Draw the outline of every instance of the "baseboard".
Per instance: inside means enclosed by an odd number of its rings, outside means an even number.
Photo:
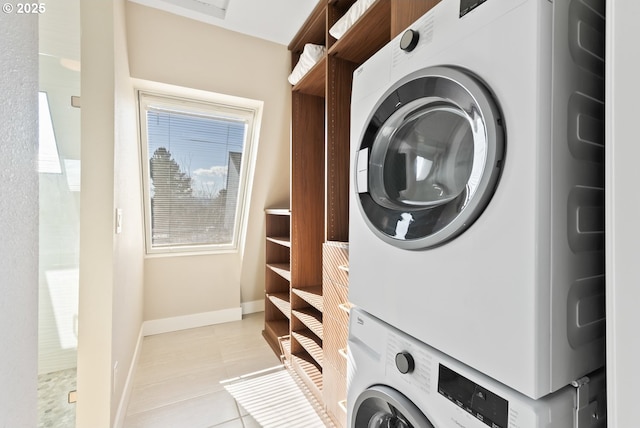
[[[144,336],[143,334],[144,324],[140,329],[138,339],[132,360],[129,369],[123,390],[116,414],[113,426],[115,428],[120,428],[124,426],[128,405],[130,400],[134,376],[136,370]]]
[[[143,335],[146,336],[200,327],[227,322],[242,320],[242,308],[238,307],[214,311],[175,317],[153,320],[148,320],[143,323]]]
[[[242,309],[242,313],[245,314],[249,314],[259,312],[264,312],[265,310],[265,302],[263,298],[262,300],[258,300],[246,302],[241,303]]]

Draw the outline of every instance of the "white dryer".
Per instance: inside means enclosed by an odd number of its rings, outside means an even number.
[[[576,383],[538,400],[534,400],[499,383],[423,344],[364,312],[354,309],[350,318],[347,376],[348,384],[348,428],[540,428],[601,428],[606,426],[606,399],[604,369],[583,378]]]
[[[351,117],[350,268],[349,300],[366,311],[456,359],[533,398],[539,398],[604,365],[604,122],[604,0],[444,0],[354,71]]]

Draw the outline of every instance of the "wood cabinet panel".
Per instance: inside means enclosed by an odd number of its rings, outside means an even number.
[[[410,25],[440,2],[442,0],[423,0],[419,1],[411,0],[391,0],[391,39],[394,38],[410,26]]]
[[[350,147],[350,103],[352,80],[352,76],[358,64],[332,56],[328,56],[327,82],[327,95],[326,100],[327,108],[326,175],[326,241],[348,241],[349,235],[349,228],[348,219],[349,215]]]
[[[325,181],[324,156],[324,98],[293,92],[292,97],[292,130],[291,163],[291,265],[292,286],[298,288],[320,285],[322,277],[321,255],[324,232],[324,185]]]

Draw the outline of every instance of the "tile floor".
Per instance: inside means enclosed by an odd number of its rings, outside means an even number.
[[[75,403],[69,403],[69,392],[76,390],[76,368],[69,369],[38,375],[38,428],[71,428],[75,426]]]
[[[246,399],[237,392],[243,390],[241,382],[264,376],[261,380],[277,378],[287,382],[282,376],[285,371],[278,369],[280,362],[260,334],[263,328],[263,312],[245,316],[242,321],[228,323],[145,337],[142,346],[133,382],[133,386],[124,426],[126,428],[212,428],[251,428],[265,426],[276,428],[301,428],[295,423],[266,419],[258,411],[265,406],[254,406],[250,403],[260,402],[261,398],[254,397],[245,403],[249,411],[238,402]],[[278,411],[276,403],[268,405],[272,414],[290,414],[296,410]],[[264,390],[264,394],[277,396],[275,385]],[[305,422],[305,427],[324,426],[324,421],[318,424]],[[316,404],[305,399],[301,401],[301,407]],[[296,382],[299,388],[296,393],[303,397],[300,383]],[[259,391],[251,385],[251,391]],[[325,417],[321,411],[315,414]]]

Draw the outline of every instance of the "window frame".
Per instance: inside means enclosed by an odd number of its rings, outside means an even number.
[[[167,92],[141,89],[136,89],[137,111],[141,168],[143,204],[145,253],[148,256],[189,255],[238,253],[244,244],[247,226],[247,216],[255,167],[262,108],[262,102],[258,101],[212,93],[201,93],[185,96]],[[147,130],[147,112],[150,105],[156,110],[163,110],[192,115],[210,117],[230,117],[234,119],[242,119],[247,124],[239,177],[239,183],[234,225],[231,242],[224,244],[210,244],[177,245],[154,247],[152,240],[151,201],[151,181],[149,159],[149,148]]]

